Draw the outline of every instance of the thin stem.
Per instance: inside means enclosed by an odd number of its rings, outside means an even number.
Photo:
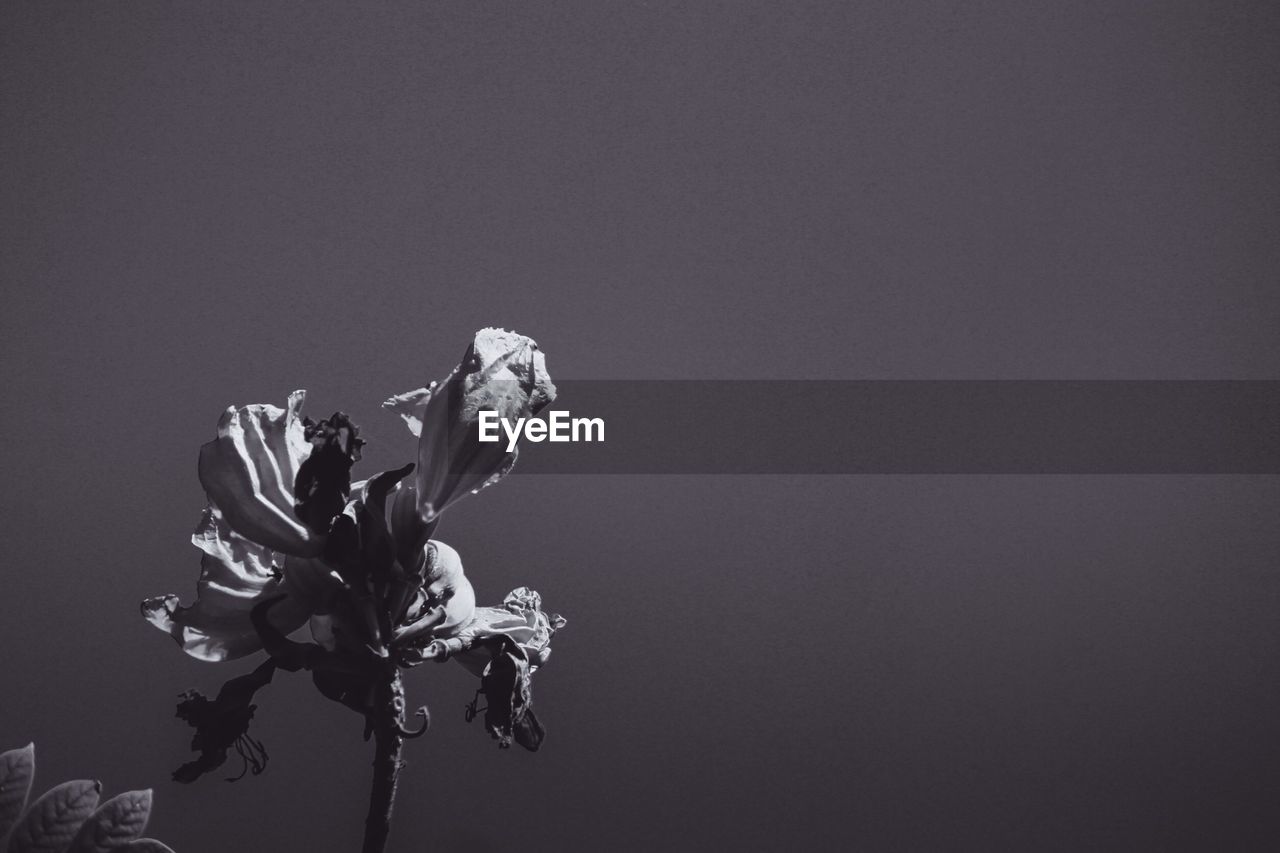
[[[375,753],[370,801],[365,830],[363,853],[384,853],[388,837],[399,773],[403,765],[402,756],[405,703],[403,687],[398,669],[392,663],[386,678],[378,685],[379,695],[374,709],[373,730]]]

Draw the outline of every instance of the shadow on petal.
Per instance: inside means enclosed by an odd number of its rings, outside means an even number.
[[[142,614],[152,624],[171,635],[187,654],[205,661],[220,661],[238,658],[262,649],[262,643],[250,617],[256,603],[289,591],[274,563],[279,555],[234,533],[215,505],[210,504],[191,539],[202,552],[200,580],[197,585],[197,600],[189,606],[182,606],[177,595],[170,594],[149,598],[142,603]],[[306,622],[312,612],[309,604],[301,595],[289,595],[272,613],[272,624],[283,633],[290,633]]]

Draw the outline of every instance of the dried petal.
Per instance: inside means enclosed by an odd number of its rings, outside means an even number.
[[[297,589],[283,581],[277,565],[280,555],[241,536],[231,529],[217,507],[211,504],[207,507],[191,540],[202,552],[197,600],[188,607],[180,606],[178,596],[171,594],[148,599],[141,604],[144,617],[158,628],[171,634],[187,654],[202,660],[219,661],[241,657],[261,649],[262,645],[251,619],[251,611],[258,602]],[[295,630],[307,620],[310,610],[304,595],[293,594],[271,612],[272,623],[285,634]],[[299,579],[316,570],[310,560],[289,564]]]
[[[261,743],[248,735],[248,728],[257,706],[250,704],[256,692],[272,680],[276,667],[275,662],[267,661],[251,672],[227,681],[212,701],[194,689],[181,695],[176,715],[196,729],[191,745],[192,750],[202,754],[173,773],[175,781],[187,783],[220,766],[227,760],[229,750],[234,748],[244,761],[244,772],[251,770],[255,776],[265,769],[267,754]]]
[[[239,409],[229,408],[220,420],[216,439],[201,447],[199,462],[199,478],[210,498],[221,510],[235,530],[247,539],[284,553],[304,557],[318,556],[322,547],[322,539],[306,527],[295,515],[294,485],[300,468],[311,452],[299,413],[306,395],[302,390],[290,394],[286,410],[268,405],[252,405]]]
[[[478,416],[480,411],[493,411],[510,421],[535,414],[555,399],[555,388],[546,370],[545,358],[531,338],[489,327],[478,332],[459,366],[442,382],[388,399],[383,406],[401,415],[413,433],[419,436],[418,464],[415,480],[419,517],[430,523],[453,502],[503,478],[515,464],[518,450],[506,451],[506,441],[479,442]]]
[[[301,465],[294,482],[295,514],[313,533],[322,536],[328,533],[333,517],[342,512],[351,491],[350,471],[354,462],[359,461],[364,441],[358,437],[359,430],[345,413],[336,412],[330,418],[315,422],[304,420],[304,436],[312,446],[311,452]]]
[[[476,608],[474,591],[463,570],[463,564],[456,550],[439,540],[429,540],[423,551],[423,565],[417,567],[425,575],[418,601],[409,610],[407,623],[395,630],[394,641],[403,644],[426,637],[449,637],[472,620]]]
[[[485,646],[491,651],[492,657],[482,676],[481,691],[486,700],[485,727],[498,742],[500,748],[509,748],[513,740],[530,751],[537,751],[545,736],[545,731],[532,711],[531,670],[528,661],[520,647],[507,636],[484,641]]]

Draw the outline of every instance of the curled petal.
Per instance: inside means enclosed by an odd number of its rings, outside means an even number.
[[[450,546],[438,540],[430,540],[425,550],[429,552],[427,572],[423,589],[426,594],[428,603],[443,607],[444,617],[435,630],[436,636],[449,636],[473,618],[476,607],[474,590],[464,573],[461,558],[457,551]]]
[[[221,509],[231,526],[242,536],[272,549],[297,556],[314,557],[320,553],[322,541],[295,516],[294,484],[299,470],[311,451],[299,413],[306,394],[302,390],[290,394],[287,410],[268,405],[252,405],[239,409],[229,408],[218,423],[217,438],[201,447],[199,459],[199,478],[210,498]]]
[[[482,675],[493,657],[485,644],[497,638],[507,638],[518,647],[528,662],[531,674],[548,660],[551,653],[551,640],[556,631],[566,625],[566,620],[557,614],[544,612],[541,608],[541,598],[535,591],[522,587],[509,593],[501,607],[476,607],[472,619],[446,636],[434,636],[410,661],[454,659],[477,676]]]
[[[276,563],[279,555],[234,533],[216,506],[209,505],[191,540],[203,552],[196,601],[186,608],[180,605],[178,596],[171,594],[148,599],[141,604],[144,617],[156,627],[169,633],[188,654],[201,660],[219,661],[237,658],[260,650],[262,645],[251,619],[252,609],[259,601],[286,593],[288,588],[282,579]],[[290,595],[271,614],[273,624],[285,634],[295,630],[305,622],[310,612],[301,596]]]
[[[432,522],[453,502],[503,478],[515,464],[518,449],[508,452],[505,441],[479,442],[478,416],[481,411],[492,411],[510,421],[534,415],[555,399],[555,388],[546,369],[545,358],[532,338],[489,327],[478,332],[459,366],[442,382],[388,399],[383,406],[401,415],[413,433],[420,437],[415,481],[418,513],[424,522]]]
[[[406,623],[396,630],[393,639],[399,645],[427,637],[437,638],[451,636],[471,622],[476,611],[474,590],[465,575],[460,557],[455,549],[437,540],[430,540],[423,550],[423,563],[418,570],[424,572],[424,581],[417,599],[409,608]]]
[[[405,422],[411,433],[416,437],[420,437],[423,430],[423,418],[427,403],[434,392],[439,383],[433,382],[427,387],[420,388],[391,397],[382,404],[383,408],[387,409],[399,415]]]

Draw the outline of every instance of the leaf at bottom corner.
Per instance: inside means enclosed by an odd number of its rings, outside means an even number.
[[[0,753],[0,843],[19,819],[26,807],[34,775],[35,763],[34,744],[29,744],[25,747]]]
[[[91,815],[98,805],[101,786],[98,781],[76,780],[56,786],[38,798],[14,828],[9,840],[8,853],[59,853],[67,848],[83,822]]]
[[[67,853],[108,853],[139,837],[145,831],[152,805],[152,791],[149,789],[122,793],[103,803],[81,827]]]

